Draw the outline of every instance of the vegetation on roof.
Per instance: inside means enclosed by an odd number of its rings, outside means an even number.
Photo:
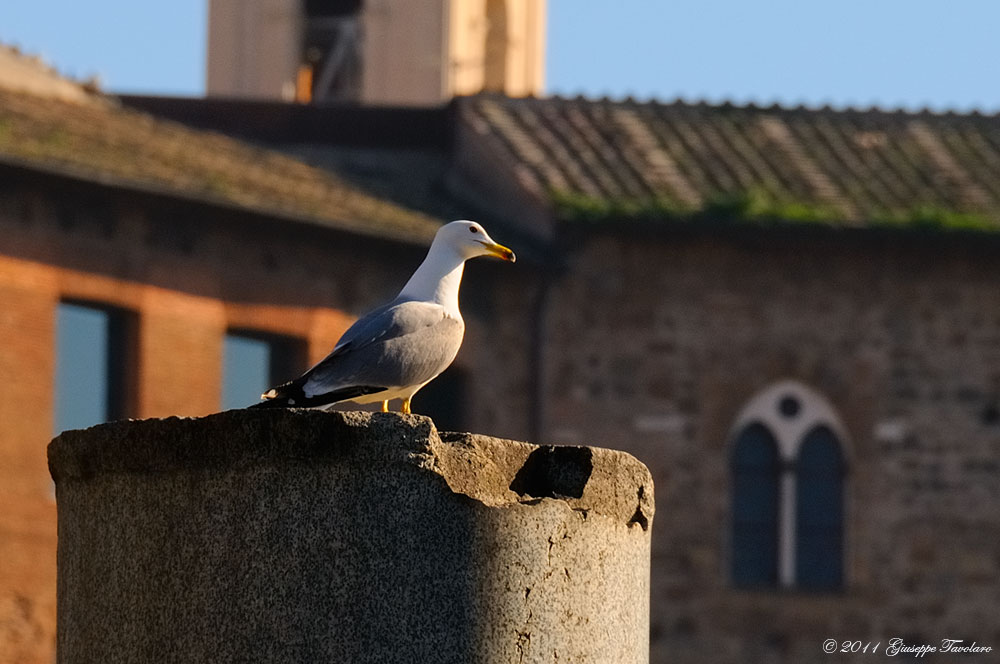
[[[995,231],[1000,230],[1000,223],[987,215],[977,212],[962,212],[928,204],[920,204],[906,210],[878,213],[872,217],[871,224],[878,227],[905,227],[919,229],[942,230]]]
[[[718,194],[708,198],[699,206],[686,206],[665,196],[642,198],[607,198],[573,192],[551,191],[550,196],[557,217],[563,221],[594,224],[629,222],[684,222],[723,225],[739,224],[754,225],[810,225],[833,227],[848,227],[860,225],[848,221],[831,206],[803,201],[780,200],[758,189]],[[916,204],[910,208],[875,212],[865,225],[881,228],[906,228],[930,230],[998,231],[1000,227],[998,221],[982,213],[957,211],[928,204]]]
[[[462,111],[492,154],[516,168],[518,180],[535,191],[546,192],[554,212],[566,221],[681,221],[723,224],[807,224],[837,227],[1000,231],[1000,116],[863,111],[670,103],[553,98],[524,100],[482,95],[463,100]]]

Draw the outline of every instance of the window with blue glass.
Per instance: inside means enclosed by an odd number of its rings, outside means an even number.
[[[259,401],[262,393],[279,383],[293,379],[304,371],[304,346],[298,339],[248,330],[232,330],[225,336],[222,390],[222,409],[243,408]]]
[[[129,415],[129,398],[128,379],[134,367],[130,341],[131,317],[128,312],[92,303],[64,301],[57,307],[56,334],[56,371],[53,427],[56,433],[69,429],[85,428],[103,422],[123,418]]]
[[[765,426],[755,422],[739,433],[734,445],[731,460],[733,485],[732,526],[732,580],[737,587],[764,587],[776,585],[778,580],[779,492],[780,459],[775,438]]]
[[[842,584],[843,516],[844,505],[843,486],[844,465],[839,443],[831,430],[823,425],[814,428],[805,436],[800,449],[797,465],[796,500],[796,585],[802,589],[827,590],[839,588]]]

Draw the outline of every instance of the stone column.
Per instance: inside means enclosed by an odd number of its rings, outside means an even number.
[[[648,659],[650,528],[653,511],[652,482],[647,468],[627,453],[588,447],[544,447],[468,434],[439,434],[428,417],[400,415],[279,410],[226,412],[202,418],[120,422],[62,434],[48,447],[58,504],[58,662],[294,662],[527,664],[533,662],[647,663]]]

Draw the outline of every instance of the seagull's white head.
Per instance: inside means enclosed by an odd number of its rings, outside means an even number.
[[[515,262],[515,255],[513,251],[506,247],[495,242],[488,234],[481,224],[466,220],[459,220],[444,225],[437,232],[433,241],[433,245],[440,245],[454,250],[464,259],[469,259],[481,256],[494,256],[510,262]]]
[[[461,315],[458,309],[458,297],[465,261],[480,256],[494,256],[510,262],[516,260],[513,251],[493,241],[479,223],[460,219],[447,224],[438,229],[427,255],[400,293],[400,297],[438,303],[445,307],[452,316],[460,320]]]

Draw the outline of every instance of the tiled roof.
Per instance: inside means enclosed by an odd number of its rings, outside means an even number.
[[[455,104],[425,108],[360,106],[348,104],[308,105],[262,100],[206,98],[178,98],[122,95],[119,99],[127,106],[191,126],[252,140],[326,171],[370,195],[438,219],[473,218],[496,230],[505,226],[503,236],[518,247],[518,256],[528,264],[549,261],[550,257],[535,228],[513,228],[508,210],[483,195],[482,182],[471,182],[455,177]],[[486,171],[490,184],[505,183],[506,174],[502,171]]]
[[[993,116],[891,112],[867,110],[794,109],[556,98],[514,99],[485,95],[460,99],[461,118],[509,167],[523,185],[541,195],[562,219],[657,219],[750,220],[782,222],[812,222],[848,226],[895,225],[1000,229],[1000,118]]]
[[[471,216],[485,222],[483,211],[458,200],[444,184],[451,162],[450,143],[454,127],[450,107],[377,107],[348,104],[305,105],[270,100],[221,98],[187,98],[122,95],[118,97],[124,105],[191,126],[250,140],[332,173],[369,194],[439,219],[455,219]]]
[[[416,242],[429,241],[440,221],[371,195],[324,170],[311,167],[291,157],[215,133],[197,130],[122,107],[110,99],[95,94],[81,101],[70,101],[0,88],[0,162],[126,187],[151,191],[349,231]]]

